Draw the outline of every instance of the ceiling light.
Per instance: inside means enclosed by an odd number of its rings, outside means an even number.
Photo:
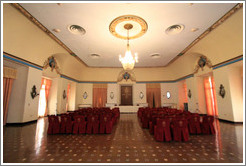
[[[127,47],[124,58],[123,56],[119,55],[119,59],[125,71],[126,70],[132,70],[134,67],[135,63],[139,62],[138,61],[138,56],[136,52],[133,56],[130,49],[129,41],[130,39],[134,39],[139,37],[146,33],[148,26],[145,20],[140,17],[133,15],[124,15],[114,19],[110,24],[109,26],[109,30],[115,37],[123,39],[127,39]]]
[[[122,64],[122,65],[125,71],[126,70],[132,70],[134,67],[136,61],[137,64],[138,60],[138,56],[136,52],[134,56],[133,56],[130,49],[129,40],[129,29],[130,31],[133,27],[133,25],[129,23],[128,23],[124,25],[124,27],[127,31],[127,49],[125,53],[125,55],[123,58],[120,54],[119,57],[119,59]]]
[[[152,53],[151,58],[156,59],[156,58],[160,58],[160,54],[155,53],[157,54],[153,54]]]
[[[91,54],[91,56],[90,54],[91,58],[96,59],[100,58],[100,55],[96,54]]]
[[[68,29],[71,33],[75,34],[79,34],[84,35],[86,33],[85,29],[78,25],[71,25],[67,27],[69,28]]]
[[[179,33],[184,30],[184,25],[178,24],[174,25],[173,25],[167,28],[165,32],[169,35],[174,35]]]
[[[193,28],[192,27],[191,32],[195,32],[199,30],[199,28]]]

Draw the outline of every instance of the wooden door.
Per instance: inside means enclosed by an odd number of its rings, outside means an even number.
[[[121,86],[121,105],[133,105],[132,98],[132,86]]]

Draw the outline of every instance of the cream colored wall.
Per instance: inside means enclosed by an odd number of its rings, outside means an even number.
[[[76,108],[76,87],[77,83],[75,82],[69,81],[70,85],[70,90],[68,102],[68,110],[70,111],[74,111]]]
[[[234,121],[233,108],[231,100],[232,100],[231,98],[230,85],[228,75],[228,71],[229,73],[228,67],[221,67],[223,68],[219,68],[213,71],[214,78],[215,84],[216,94],[220,93],[219,92],[220,83],[221,84],[225,87],[226,93],[225,97],[223,98],[218,95],[217,96],[217,102],[219,118],[222,119],[232,121]]]
[[[33,100],[30,94],[31,91],[34,84],[36,87],[37,92],[38,94],[41,86],[41,81],[42,71],[40,70],[34,69],[36,68],[29,67],[28,72],[27,82],[26,87],[26,91],[25,102],[23,116],[23,121],[21,122],[26,122],[36,120],[38,117],[39,98],[37,95]]]
[[[164,106],[166,104],[173,104],[177,109],[178,101],[178,83],[161,83],[161,105]],[[171,95],[171,96],[168,100],[166,93],[167,95],[167,91],[169,91]]]
[[[136,105],[140,103],[147,103],[146,96],[146,84],[144,83],[136,83],[138,84],[134,84],[133,87],[133,105]],[[140,96],[140,93],[141,91],[144,95],[144,96],[141,100]]]
[[[17,77],[13,82],[12,89],[9,101],[9,104],[7,118],[7,123],[21,123],[23,119],[24,113],[25,97],[26,93],[26,89],[28,73],[28,67],[24,66],[20,64],[15,63],[5,60],[3,60],[4,67],[5,66],[6,66],[14,68],[17,70]],[[39,98],[39,95],[38,97],[35,98]]]
[[[205,97],[204,82],[204,77],[197,77],[197,84],[198,92],[197,90],[198,94],[197,93],[198,97],[198,105],[199,113],[202,114],[207,114],[206,101]]]
[[[117,104],[118,98],[118,85],[116,84],[107,84],[107,103],[113,104]],[[112,91],[114,95],[113,99],[110,98],[110,94]]]
[[[77,109],[79,104],[91,104],[92,106],[93,100],[93,84],[91,83],[78,83],[76,87],[76,109]],[[87,92],[88,97],[85,100],[83,97],[84,92]]]
[[[50,88],[48,103],[48,113],[49,115],[53,115],[57,114],[57,99],[58,83],[59,77],[57,78],[53,78],[52,80],[52,84]]]
[[[188,110],[193,113],[198,113],[199,106],[198,103],[198,97],[197,86],[196,81],[197,83],[196,77],[193,77],[186,79],[187,89],[187,95],[190,88],[191,92],[191,98],[188,97]]]

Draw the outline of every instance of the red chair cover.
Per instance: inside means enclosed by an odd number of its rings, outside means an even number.
[[[204,134],[215,134],[215,129],[213,124],[214,120],[214,117],[212,116],[204,116],[203,119],[202,124],[201,122],[202,132]]]
[[[75,122],[74,120],[73,130],[73,134],[84,134],[86,131],[86,124],[85,117],[81,115],[76,115],[78,116],[74,116]]]
[[[87,126],[86,133],[88,134],[93,134],[91,133],[96,134],[97,134],[99,129],[99,123],[98,116],[94,115],[89,115],[87,118]]]
[[[52,116],[48,116],[48,123],[49,121],[48,127],[47,134],[58,134],[60,130],[60,125],[59,120],[57,116],[51,115]]]
[[[66,134],[71,133],[72,133],[73,121],[72,123],[71,116],[67,115],[62,115],[61,118],[61,122],[60,133],[68,133]]]
[[[200,118],[199,114],[197,117],[197,115],[193,115],[189,120],[189,125],[188,123],[189,129],[189,133],[192,134],[201,134],[201,129]]]
[[[101,115],[100,122],[100,132],[101,134],[106,133],[108,134],[112,132],[112,127],[113,125],[112,120],[109,115],[103,115],[102,117]]]
[[[154,127],[154,137],[156,141],[170,141],[172,140],[171,136],[170,125],[170,120],[168,119],[157,119],[157,120],[156,124],[157,123]]]
[[[175,141],[188,141],[189,139],[188,123],[188,121],[186,120],[175,119],[174,121],[173,119],[172,125],[173,137]]]

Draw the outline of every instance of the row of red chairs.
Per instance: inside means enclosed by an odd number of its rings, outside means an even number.
[[[62,114],[61,116],[56,116],[54,115],[48,116],[48,121],[49,123],[47,133],[50,134],[67,133],[67,134],[71,133],[76,134],[85,134],[85,133],[89,134],[106,133],[108,134],[112,132],[112,128],[113,126],[119,118],[119,109],[117,108],[112,109],[114,110],[101,111],[100,113],[90,112],[85,112],[81,110],[75,112],[71,112],[66,114]]]
[[[158,141],[172,141],[170,140],[179,141],[188,141],[189,139],[189,134],[215,134],[215,130],[213,124],[214,120],[214,116],[204,116],[200,117],[198,113],[192,113],[188,111],[183,111],[175,109],[166,108],[162,108],[158,110],[149,108],[140,108],[138,112],[138,116],[140,120],[143,129],[144,128],[148,128],[150,133],[154,134],[154,138]]]

